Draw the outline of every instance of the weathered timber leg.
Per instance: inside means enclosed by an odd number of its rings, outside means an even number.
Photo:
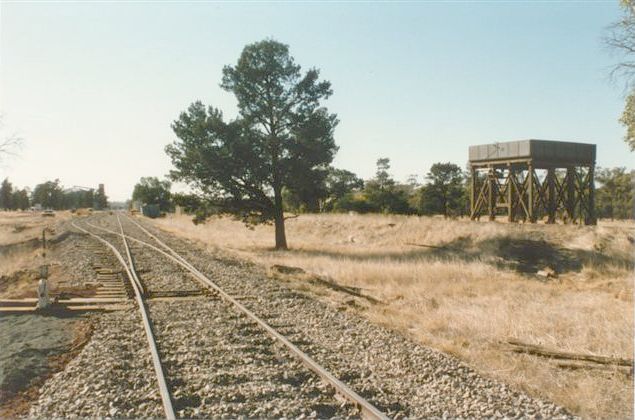
[[[508,167],[507,191],[508,211],[508,222],[512,222],[515,220],[514,215],[515,208],[514,203],[514,187],[513,178],[515,174],[510,164]]]
[[[490,168],[487,179],[488,185],[487,190],[488,188],[488,212],[490,221],[494,221],[496,213],[496,198],[497,194],[496,185],[497,185],[496,178],[496,173],[494,168]]]
[[[472,166],[470,169],[471,173],[470,188],[470,219],[475,221],[476,215],[476,210],[477,178],[476,180],[477,172]]]
[[[575,223],[575,178],[576,176],[574,167],[567,167],[566,184],[566,206],[567,218],[570,223]]]
[[[547,213],[548,217],[547,222],[549,224],[555,223],[556,217],[556,200],[555,179],[556,175],[555,168],[548,168],[547,177],[545,181],[547,184]]]
[[[529,219],[530,223],[536,223],[536,215],[534,207],[535,194],[534,189],[534,171],[533,164],[530,162],[528,166],[528,172],[526,181],[527,183],[527,190],[528,200],[527,207]]]

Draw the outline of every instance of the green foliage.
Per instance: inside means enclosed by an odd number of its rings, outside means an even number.
[[[64,192],[63,197],[63,208],[69,209],[72,208],[87,208],[94,207],[95,199],[94,189],[90,189],[86,190],[78,190],[74,191]]]
[[[97,209],[102,209],[106,207],[98,207],[99,203],[99,198],[94,189],[78,190],[65,190],[58,179],[54,181],[49,181],[36,185],[31,195],[31,204],[39,204],[44,208],[50,208],[56,210],[60,210],[84,207],[93,207]],[[105,193],[102,200],[106,200]],[[103,195],[103,185],[101,191]]]
[[[461,169],[457,164],[449,163],[434,163],[425,178],[430,182],[421,188],[420,193],[419,211],[423,214],[442,214],[446,217],[453,216],[462,215],[466,207],[466,190],[464,184],[464,175]]]
[[[635,151],[635,91],[630,93],[626,99],[625,107],[622,116],[619,121],[624,125],[626,129],[626,133],[624,139],[631,151]]]
[[[321,170],[315,170],[313,176],[295,184],[294,188],[283,188],[283,195],[284,209],[298,213],[314,213],[319,212],[323,201],[327,198],[328,192],[326,189],[325,182],[327,171]]]
[[[28,191],[25,189],[14,189],[8,178],[5,178],[0,186],[0,209],[9,210],[24,210],[28,209],[30,204]]]
[[[104,186],[103,184],[99,184],[97,192],[95,194],[94,201],[94,205],[95,209],[100,210],[106,209],[108,206],[107,196],[105,195]]]
[[[381,158],[377,160],[377,169],[375,178],[366,183],[363,193],[368,206],[372,212],[403,214],[409,214],[415,211],[410,207],[407,189],[397,185],[393,178],[389,175],[390,161],[388,158]]]
[[[13,189],[12,185],[6,177],[1,184],[0,189],[0,208],[7,210],[12,209],[12,205]]]
[[[635,181],[635,171],[626,172],[626,168],[620,167],[614,168],[598,169],[596,176],[599,187],[596,191],[596,213],[598,218],[623,219],[634,218],[634,212],[635,204],[633,194],[633,188]]]
[[[217,215],[220,213],[219,209],[215,207],[207,200],[200,197],[195,194],[190,194],[176,193],[172,195],[172,200],[175,205],[182,207],[185,213],[194,215],[193,221],[195,225],[203,222],[212,215]]]
[[[351,211],[359,213],[368,213],[375,212],[378,210],[371,205],[363,194],[364,193],[352,192],[346,194],[338,199],[334,204],[333,211],[340,212],[347,212]]]
[[[377,168],[376,171],[376,175],[374,181],[376,183],[376,187],[381,190],[385,190],[395,185],[395,183],[387,171],[390,169],[390,158],[379,158],[376,163]]]
[[[19,190],[17,189],[13,191],[12,198],[12,205],[11,210],[25,210],[30,207],[29,192],[26,188]]]
[[[409,214],[414,213],[414,210],[410,207],[408,194],[404,189],[398,188],[393,185],[387,188],[382,188],[380,183],[375,180],[367,181],[364,191],[364,195],[367,202],[373,212],[400,214]]]
[[[626,128],[626,133],[624,139],[631,151],[635,151],[635,57],[635,7],[632,0],[620,0],[623,13],[619,20],[609,26],[607,35],[604,38],[605,44],[620,56],[621,61],[614,65],[611,71],[612,78],[621,80],[625,82],[625,86],[630,90],[630,94],[626,97],[623,113],[619,120]]]
[[[32,194],[32,204],[39,204],[46,209],[48,208],[57,210],[64,209],[64,195],[63,190],[58,179],[54,181],[49,181],[36,185]]]
[[[319,71],[312,68],[303,75],[291,56],[287,45],[271,40],[265,40],[245,47],[236,65],[224,67],[221,87],[234,94],[238,101],[239,117],[231,121],[224,121],[221,111],[212,107],[207,108],[200,102],[193,103],[172,125],[178,140],[165,149],[176,169],[171,172],[172,179],[187,182],[210,203],[222,212],[231,214],[248,223],[276,222],[276,248],[286,248],[282,192],[285,188],[302,200],[314,193],[337,150],[333,137],[333,131],[338,122],[336,116],[320,106],[320,102],[332,94],[329,81],[318,81]]]
[[[347,170],[330,167],[325,180],[326,198],[322,207],[323,211],[339,210],[340,211],[359,211],[345,208],[350,202],[354,191],[360,191],[364,186],[364,181],[351,172]]]
[[[162,181],[155,177],[142,177],[139,182],[134,187],[132,197],[133,200],[137,200],[145,204],[155,204],[159,205],[160,210],[165,212],[173,210],[173,206],[170,189],[171,189],[171,182],[167,180]]]

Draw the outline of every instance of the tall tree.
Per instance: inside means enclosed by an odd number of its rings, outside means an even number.
[[[445,163],[434,163],[425,178],[430,182],[421,189],[420,211],[425,214],[443,214],[445,218],[463,211],[465,198],[464,175],[460,167],[452,163],[449,162]]]
[[[631,151],[635,151],[635,92],[633,92],[627,96],[623,113],[619,121],[626,129],[624,140],[628,145]]]
[[[334,199],[338,199],[351,192],[357,190],[361,190],[364,186],[364,181],[352,172],[344,169],[330,168],[325,182],[327,191],[329,196]]]
[[[621,55],[621,61],[614,66],[611,72],[611,76],[616,79],[620,79],[624,81],[628,92],[623,113],[619,121],[626,127],[626,133],[624,139],[631,151],[635,151],[635,5],[632,0],[620,0],[623,12],[622,18],[611,26],[608,34],[605,38],[605,42],[612,50]]]
[[[236,65],[224,67],[221,87],[234,94],[238,101],[239,117],[226,123],[220,110],[195,102],[173,123],[173,129],[179,140],[165,148],[176,169],[170,173],[173,179],[186,182],[197,190],[221,212],[232,214],[248,223],[275,222],[275,249],[287,249],[282,190],[296,191],[326,170],[337,150],[333,137],[333,131],[338,122],[336,116],[319,105],[332,94],[330,82],[319,80],[319,70],[310,68],[305,74],[290,55],[288,46],[273,40],[264,40],[245,47]]]
[[[104,184],[99,184],[98,187],[97,191],[94,195],[94,200],[95,204],[94,207],[98,210],[102,210],[107,208],[108,206],[108,202],[107,197],[105,193]]]
[[[64,205],[64,195],[63,190],[58,179],[54,181],[49,181],[36,185],[32,194],[32,202],[35,204],[39,204],[45,208],[51,208],[56,210],[63,209]]]
[[[29,208],[29,191],[25,188],[23,189],[18,189],[14,190],[12,197],[12,209],[17,210],[25,210]]]
[[[633,218],[635,214],[633,187],[635,184],[635,171],[627,172],[626,168],[621,167],[609,168],[598,169],[596,179],[599,185],[596,195],[596,205],[598,217],[614,219],[622,219]]]
[[[169,180],[160,180],[156,177],[142,177],[139,182],[134,187],[132,198],[134,200],[138,200],[145,204],[158,204],[161,211],[170,211],[172,208],[171,191],[170,193],[171,183]]]
[[[380,190],[384,190],[396,184],[389,174],[390,164],[390,158],[379,158],[376,163],[376,172],[375,181],[377,185]]]
[[[13,189],[12,185],[6,177],[2,183],[0,187],[0,209],[8,210],[12,209],[12,201]]]
[[[364,193],[367,203],[373,211],[385,213],[394,213],[403,214],[412,213],[408,200],[408,194],[406,190],[400,186],[396,185],[395,181],[389,173],[390,165],[390,160],[387,158],[379,158],[376,163],[377,166],[375,178],[365,183]]]

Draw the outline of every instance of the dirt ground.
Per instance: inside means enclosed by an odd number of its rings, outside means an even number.
[[[13,418],[27,414],[30,401],[37,396],[38,387],[49,377],[63,368],[80,350],[90,337],[91,329],[89,321],[84,317],[63,318],[39,315],[10,315],[0,317],[0,418]]]
[[[344,310],[355,310],[377,323],[399,331],[425,344],[461,358],[485,374],[504,381],[536,396],[549,399],[586,418],[633,418],[632,370],[591,364],[567,364],[534,355],[515,353],[507,343],[514,340],[563,352],[633,359],[633,256],[635,252],[635,226],[634,222],[602,221],[596,226],[509,224],[408,216],[326,214],[301,216],[287,221],[287,234],[290,251],[273,251],[273,227],[263,225],[249,231],[242,223],[225,218],[213,218],[203,225],[194,226],[188,216],[171,216],[153,221],[159,228],[260,265],[271,275]]]
[[[74,216],[68,211],[56,212],[54,217],[44,217],[38,212],[28,212],[0,212],[0,298],[10,299],[31,298],[37,297],[37,283],[40,277],[40,268],[43,264],[48,266],[48,279],[50,292],[55,295],[62,293],[75,296],[91,296],[95,292],[89,289],[68,288],[63,284],[68,278],[68,274],[56,257],[56,246],[68,237],[68,225],[64,223]],[[48,249],[42,250],[42,235],[44,231]],[[46,260],[42,255],[46,250]]]
[[[13,418],[27,414],[30,400],[37,396],[39,386],[54,373],[63,369],[66,363],[72,359],[89,339],[91,332],[91,323],[84,317],[69,317],[33,315],[0,315],[0,418]],[[68,269],[59,259],[58,247],[70,240],[67,222],[72,216],[70,212],[56,212],[54,217],[44,217],[38,212],[0,212],[0,299],[17,299],[37,296],[37,283],[40,277],[40,265],[48,265],[49,285],[52,297],[61,293],[77,296],[89,296],[95,292],[87,288],[70,288],[63,285],[68,278]],[[43,230],[47,239],[46,259],[43,258],[42,239]]]

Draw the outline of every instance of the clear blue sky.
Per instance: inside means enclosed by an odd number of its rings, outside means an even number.
[[[127,199],[140,176],[163,176],[172,167],[163,147],[175,139],[169,124],[195,99],[222,108],[228,117],[236,114],[235,99],[219,88],[222,65],[235,63],[244,45],[270,36],[289,45],[296,61],[304,67],[319,67],[322,76],[332,82],[335,94],[325,103],[341,120],[335,136],[340,149],[334,164],[371,178],[377,157],[390,157],[395,178],[404,181],[410,173],[423,177],[433,162],[450,161],[466,166],[468,145],[526,138],[537,138],[598,143],[598,166],[633,166],[633,157],[622,140],[624,131],[618,121],[623,105],[623,87],[608,81],[608,70],[616,60],[600,42],[606,27],[621,15],[617,0],[605,2],[301,3],[90,3],[2,3],[0,26],[0,112],[4,113],[5,132],[17,132],[26,140],[21,155],[0,167],[0,174],[22,187],[58,177],[65,186],[106,184],[107,195],[116,200]]]

